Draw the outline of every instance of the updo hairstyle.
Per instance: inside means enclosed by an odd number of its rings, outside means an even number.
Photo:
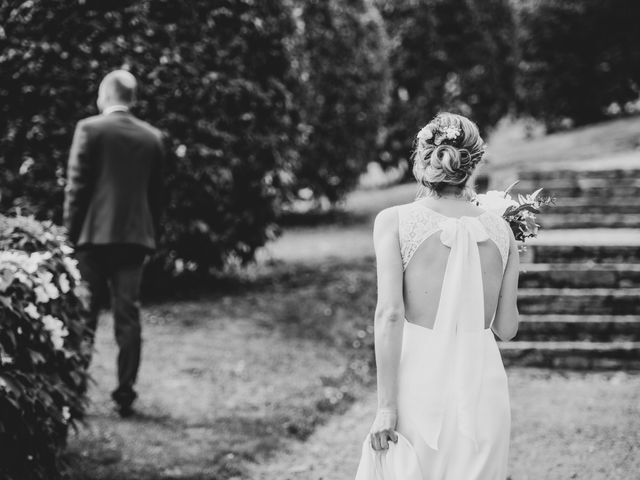
[[[446,188],[453,186],[463,191],[469,178],[477,165],[481,161],[485,151],[485,145],[479,133],[478,127],[469,119],[460,115],[444,112],[439,114],[418,133],[415,140],[415,149],[413,155],[413,173],[416,180],[436,195]]]

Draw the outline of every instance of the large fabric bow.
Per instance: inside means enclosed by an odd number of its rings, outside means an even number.
[[[488,240],[488,234],[478,219],[473,217],[448,218],[441,224],[440,241],[450,249],[444,276],[438,310],[433,328],[434,341],[430,348],[434,349],[435,371],[431,381],[440,386],[448,385],[449,389],[438,391],[434,406],[432,399],[430,408],[425,408],[427,399],[412,398],[413,410],[417,416],[415,425],[426,443],[432,448],[437,450],[445,412],[450,403],[448,395],[453,392],[455,396],[458,429],[477,446],[477,405],[482,384],[484,365],[484,298],[481,267],[478,243]],[[423,388],[416,391],[428,391]]]

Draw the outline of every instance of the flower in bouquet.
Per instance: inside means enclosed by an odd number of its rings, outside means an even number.
[[[509,207],[514,207],[519,206],[517,202],[513,200],[511,196],[507,193],[502,191],[493,190],[487,192],[484,194],[480,194],[476,196],[476,203],[484,209],[500,216],[503,216],[506,211]]]
[[[525,195],[519,194],[515,201],[509,193],[518,182],[515,182],[504,191],[490,191],[485,194],[476,195],[475,203],[486,210],[490,211],[499,215],[506,220],[509,224],[516,240],[524,242],[526,238],[536,237],[540,227],[536,222],[536,215],[539,214],[542,207],[550,205],[554,202],[553,198],[542,195],[542,187],[531,194]]]

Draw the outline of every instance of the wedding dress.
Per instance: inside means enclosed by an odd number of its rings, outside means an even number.
[[[404,272],[421,245],[436,233],[448,252],[441,291],[433,328],[428,328],[405,320],[398,381],[398,420],[396,430],[400,439],[386,451],[376,452],[371,447],[369,438],[365,439],[356,480],[504,480],[507,475],[510,423],[510,408],[506,375],[496,341],[490,328],[485,328],[484,292],[479,243],[492,241],[499,253],[503,275],[509,252],[510,233],[507,223],[497,215],[487,212],[475,217],[448,217],[430,209],[420,202],[398,206],[399,241]]]

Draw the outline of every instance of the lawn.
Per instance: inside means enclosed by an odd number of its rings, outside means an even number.
[[[604,122],[527,140],[522,138],[520,130],[508,125],[499,128],[488,139],[488,170],[519,168],[533,168],[544,164],[563,165],[568,161],[600,160],[603,165],[607,164],[609,159],[628,152],[637,152],[640,147],[640,116],[636,116]]]
[[[360,398],[371,383],[370,314],[373,308],[374,277],[369,258],[348,263],[329,262],[320,266],[274,264],[255,274],[251,283],[226,293],[210,294],[193,300],[156,304],[144,310],[144,355],[139,384],[138,416],[122,421],[112,409],[108,394],[114,383],[115,349],[109,315],[102,318],[97,338],[97,350],[90,370],[96,382],[90,392],[91,404],[86,426],[70,437],[68,456],[72,479],[151,479],[160,478],[215,479],[244,478],[247,463],[266,460],[286,442],[303,440],[332,415],[344,411],[354,398]]]

